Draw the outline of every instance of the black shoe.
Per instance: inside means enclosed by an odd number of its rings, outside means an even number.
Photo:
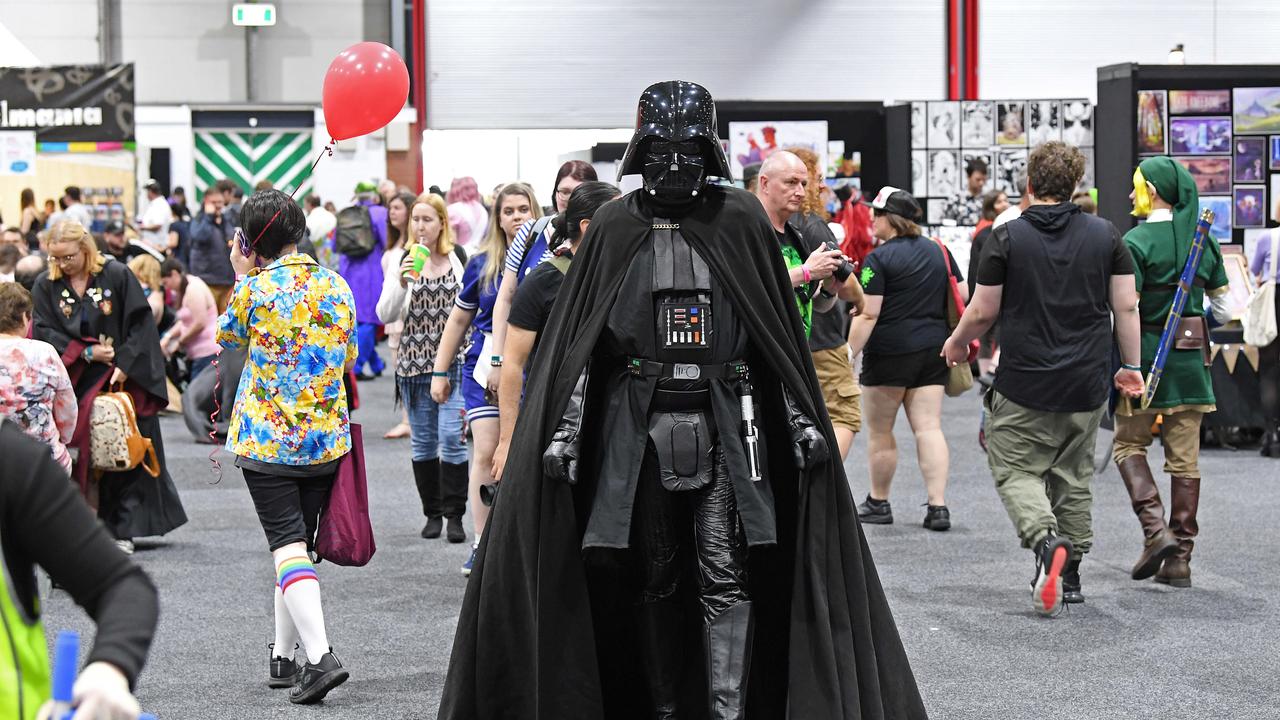
[[[1037,613],[1047,617],[1053,617],[1060,613],[1063,606],[1064,592],[1062,577],[1063,571],[1066,567],[1073,549],[1072,543],[1051,533],[1036,545],[1036,573],[1031,585],[1033,606]]]
[[[1265,457],[1280,458],[1280,431],[1273,431],[1264,435],[1260,451],[1260,454]]]
[[[1082,593],[1081,582],[1079,572],[1080,560],[1075,560],[1068,563],[1062,577],[1063,593],[1063,602],[1067,604],[1077,604],[1085,602],[1085,598]]]
[[[267,646],[272,650],[270,659],[268,687],[278,689],[290,687],[295,684],[297,676],[301,669],[296,660],[274,655],[274,642]],[[298,647],[295,643],[294,649],[296,654]]]
[[[466,541],[466,535],[462,525],[462,521],[461,517],[449,517],[447,521],[446,540],[451,543],[461,543]]]
[[[858,516],[861,522],[865,524],[893,524],[893,517],[889,500],[875,500],[868,494],[866,500],[857,506]]]
[[[343,667],[331,650],[322,656],[319,663],[307,663],[301,668],[297,683],[290,692],[289,701],[295,704],[310,704],[319,702],[333,689],[344,682],[349,678],[349,672]]]
[[[949,509],[945,505],[939,506],[927,505],[927,509],[926,516],[923,523],[924,528],[936,531],[945,531],[950,529],[951,525]]]
[[[421,537],[425,539],[435,539],[440,537],[442,532],[443,524],[442,517],[429,517],[421,533]]]

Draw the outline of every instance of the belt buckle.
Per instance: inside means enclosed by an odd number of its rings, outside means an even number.
[[[700,366],[696,364],[678,363],[674,363],[672,367],[672,378],[680,380],[698,380],[701,375],[701,370]]]

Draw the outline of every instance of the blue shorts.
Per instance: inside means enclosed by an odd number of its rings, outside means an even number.
[[[485,388],[474,379],[474,371],[478,364],[483,344],[483,335],[477,332],[474,336],[471,346],[466,356],[462,372],[462,390],[467,419],[469,423],[474,422],[479,419],[492,418],[496,420],[499,416],[499,409],[485,401]]]

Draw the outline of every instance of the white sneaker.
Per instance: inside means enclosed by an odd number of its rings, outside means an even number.
[[[130,539],[117,539],[115,543],[119,549],[127,555],[133,555],[135,551],[135,543]]]

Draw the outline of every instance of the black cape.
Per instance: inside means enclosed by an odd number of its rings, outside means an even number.
[[[592,487],[590,458],[585,458],[575,487],[544,478],[540,461],[581,371],[591,355],[615,299],[627,264],[649,237],[652,213],[638,191],[599,209],[564,282],[532,368],[522,410],[511,444],[501,494],[483,536],[465,596],[439,715],[442,720],[532,719],[589,720],[645,717],[643,674],[624,643],[630,620],[610,591],[621,585],[597,574],[580,546]],[[793,466],[781,410],[781,388],[785,386],[838,452],[776,237],[756,198],[738,189],[713,187],[689,216],[678,219],[685,239],[706,258],[715,277],[730,294],[751,341],[749,357],[764,435],[774,441],[767,468],[777,507],[777,547],[751,550],[748,580],[758,619],[746,717],[825,719],[926,718],[925,710],[864,538],[841,464],[835,459],[802,474]],[[691,644],[686,665],[697,673],[701,645]],[[588,388],[587,410],[600,403]],[[584,448],[605,440],[586,436]]]
[[[86,495],[92,497],[89,476],[89,419],[94,398],[102,391],[114,366],[101,363],[86,363],[81,356],[85,348],[98,343],[103,336],[111,339],[116,365],[129,377],[124,388],[133,398],[139,432],[154,444],[161,471],[159,478],[151,478],[141,467],[125,472],[103,474],[98,504],[99,516],[117,539],[163,535],[188,521],[174,482],[168,472],[158,413],[169,403],[163,360],[155,318],[139,283],[124,263],[108,257],[99,273],[92,276],[83,297],[78,297],[65,278],[52,281],[47,271],[38,277],[32,289],[35,338],[50,343],[58,350],[72,380],[79,407],[77,429],[70,444],[80,451],[71,474]]]

